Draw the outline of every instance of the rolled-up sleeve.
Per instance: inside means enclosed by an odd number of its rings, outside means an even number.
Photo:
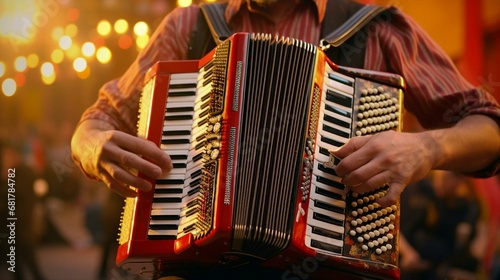
[[[431,129],[449,127],[465,117],[474,114],[481,114],[491,117],[500,127],[500,106],[493,96],[481,88],[473,86],[463,78],[449,57],[427,34],[416,22],[396,8],[390,8],[388,13],[381,17],[365,30],[367,39],[366,59],[365,66],[368,69],[391,72],[399,74],[405,79],[407,87],[404,98],[405,109],[414,114],[424,128]],[[472,175],[476,176],[490,176],[500,171],[500,155],[499,158],[493,165]]]

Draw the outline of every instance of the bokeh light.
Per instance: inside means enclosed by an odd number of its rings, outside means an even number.
[[[27,64],[29,68],[34,68],[38,65],[39,61],[39,59],[38,55],[33,53],[33,54],[28,55],[27,60]]]
[[[1,62],[0,63],[0,77],[2,77],[5,73],[5,63]]]
[[[80,11],[76,8],[70,8],[67,13],[67,17],[69,21],[74,22],[78,20],[80,16]]]
[[[22,72],[26,70],[27,66],[27,61],[26,57],[22,56],[19,56],[18,58],[17,56],[14,62],[14,67],[18,72]]]
[[[17,89],[17,86],[14,80],[15,79],[8,78],[2,82],[2,91],[5,96],[10,96],[14,95]]]
[[[81,79],[85,79],[89,77],[91,72],[89,67],[87,67],[81,72],[77,72],[77,76]]]
[[[40,69],[42,76],[44,76],[48,77],[54,74],[55,73],[54,69],[54,65],[53,64],[49,62],[46,62],[42,64]]]
[[[67,35],[62,37],[59,40],[59,47],[64,50],[68,50],[71,47],[72,43],[72,39],[68,36]]]
[[[96,49],[94,44],[90,42],[87,42],[82,45],[82,54],[87,57],[90,57],[94,55]]]
[[[109,21],[105,20],[101,20],[98,24],[97,26],[97,30],[98,34],[102,36],[106,36],[110,34],[111,30],[111,25]]]
[[[177,5],[180,7],[186,7],[192,4],[192,0],[177,0]]]
[[[62,27],[58,26],[59,27],[55,27],[52,32],[52,36],[53,40],[58,41],[59,41],[62,36],[64,36],[64,29]]]
[[[71,37],[75,37],[78,33],[78,27],[74,24],[70,24],[66,26],[65,30],[65,34]]]
[[[148,24],[142,21],[138,21],[134,26],[133,31],[135,35],[139,37],[147,34],[149,30]]]
[[[114,27],[115,32],[119,34],[123,34],[127,32],[129,25],[128,27],[128,22],[124,19],[120,19],[115,22]]]
[[[16,76],[15,74],[14,79],[16,83],[17,87],[21,87],[25,85],[26,81],[26,77],[25,73],[16,73]]]
[[[149,40],[149,36],[147,35],[143,35],[136,38],[136,44],[139,49],[143,49],[147,44]]]
[[[125,35],[120,36],[118,40],[118,45],[120,48],[125,50],[131,47],[133,43],[133,40],[131,36],[125,34]]]
[[[57,64],[61,63],[63,61],[64,57],[64,52],[62,50],[58,49],[54,50],[53,50],[51,54],[51,61]]]
[[[107,64],[111,59],[112,58],[112,54],[109,48],[103,46],[98,49],[96,53],[96,57],[99,62],[103,64]]]
[[[73,62],[73,67],[76,72],[83,72],[87,67],[87,62],[84,58],[80,57],[77,57]]]

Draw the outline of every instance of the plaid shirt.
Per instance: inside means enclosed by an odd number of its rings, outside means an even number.
[[[500,108],[493,97],[482,90],[471,85],[461,76],[450,59],[413,20],[396,8],[391,8],[391,16],[385,20],[371,24],[369,28],[358,32],[359,40],[366,40],[365,69],[397,73],[404,77],[407,85],[404,101],[405,109],[413,113],[424,128],[449,127],[465,116],[472,114],[484,114],[490,116],[500,125]],[[176,9],[165,17],[153,34],[148,44],[135,61],[120,78],[107,83],[101,88],[97,101],[84,112],[81,121],[88,119],[99,119],[109,122],[118,129],[135,134],[137,120],[138,102],[146,71],[156,62],[162,60],[179,60],[186,59],[190,35],[195,25],[199,10],[198,6],[194,5],[189,7]],[[249,0],[229,0],[225,15],[228,25],[232,31],[266,33],[295,38],[318,45],[320,40],[321,23],[325,15],[327,0],[291,0],[289,4],[293,6],[281,22],[276,22],[252,7]],[[494,169],[499,169],[498,161]]]

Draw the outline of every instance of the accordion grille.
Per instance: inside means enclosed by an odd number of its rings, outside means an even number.
[[[315,48],[296,45],[303,44],[293,40],[269,42],[269,37],[249,41],[249,52],[254,56],[247,69],[245,92],[243,97],[241,129],[237,161],[238,169],[235,187],[233,250],[265,259],[285,248],[288,244],[293,223],[293,211],[284,211],[293,208],[300,178],[311,92],[312,69],[304,69],[304,65],[314,66]]]

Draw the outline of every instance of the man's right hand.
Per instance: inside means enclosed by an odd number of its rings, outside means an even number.
[[[130,197],[136,196],[137,192],[128,186],[132,186],[143,191],[148,191],[153,187],[149,181],[134,175],[138,172],[147,176],[153,179],[160,177],[162,173],[167,172],[172,169],[172,165],[170,157],[152,142],[114,129],[111,125],[103,121],[97,120],[87,120],[80,124],[74,134],[71,142],[72,154],[74,160],[89,177],[102,181],[112,190],[123,196]]]

